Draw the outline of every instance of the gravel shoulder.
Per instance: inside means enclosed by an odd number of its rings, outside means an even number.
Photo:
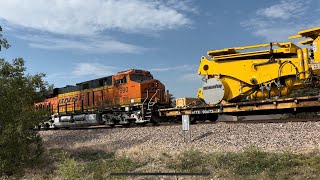
[[[130,156],[131,158],[148,157],[154,157],[159,156],[163,153],[174,155],[192,148],[205,152],[232,152],[244,150],[246,147],[255,146],[259,148],[263,151],[272,152],[279,152],[290,151],[300,153],[308,153],[319,149],[320,145],[320,122],[290,122],[286,123],[243,124],[226,124],[222,123],[214,124],[200,124],[191,126],[191,142],[187,143],[184,142],[181,126],[168,126],[129,128],[97,129],[85,130],[65,130],[43,131],[39,132],[44,141],[45,147],[49,149],[56,148],[60,148],[65,150],[94,149],[115,152],[120,155]]]

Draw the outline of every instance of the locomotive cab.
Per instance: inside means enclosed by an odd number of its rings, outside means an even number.
[[[158,80],[154,79],[149,71],[137,70],[131,70],[120,72],[114,76],[114,84],[115,90],[119,97],[115,98],[123,105],[129,105],[127,104],[134,105],[141,104],[148,101],[152,101],[158,103],[165,103],[166,101],[165,86]]]

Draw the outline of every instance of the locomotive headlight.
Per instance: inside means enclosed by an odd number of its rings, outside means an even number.
[[[134,99],[129,100],[132,102],[130,103],[134,103],[135,102]]]
[[[155,87],[158,87],[158,81],[155,82]]]

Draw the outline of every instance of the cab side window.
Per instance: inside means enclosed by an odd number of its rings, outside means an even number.
[[[114,81],[114,85],[126,84],[127,83],[127,79],[125,75],[122,79],[116,80]]]

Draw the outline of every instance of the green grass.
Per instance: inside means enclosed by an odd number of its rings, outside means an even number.
[[[163,167],[169,172],[195,172],[193,173],[208,172],[212,173],[210,177],[201,177],[200,179],[282,179],[318,179],[320,176],[320,152],[315,152],[303,154],[297,154],[290,152],[272,153],[268,152],[264,152],[254,147],[249,147],[240,152],[228,152],[206,153],[193,149],[180,153],[177,157],[165,152],[161,153],[159,159],[150,159],[150,161],[161,162]],[[43,174],[37,175],[41,179],[64,179],[68,180],[79,179],[125,179],[128,177],[111,177],[110,172],[132,172],[140,168],[148,166],[143,158],[134,160],[129,158],[116,157],[114,152],[108,152],[90,149],[86,149],[66,152],[60,149],[54,149],[47,152],[47,165],[43,164]],[[0,179],[6,179],[4,176]]]
[[[89,149],[85,149],[80,151],[66,153],[60,154],[62,153],[58,150],[53,151],[57,153],[63,158],[58,160],[59,164],[58,168],[56,171],[59,178],[60,179],[72,180],[77,179],[125,179],[120,177],[110,177],[110,172],[129,172],[134,170],[139,167],[143,166],[144,164],[139,162],[135,162],[128,158],[116,158],[115,153]]]
[[[175,172],[211,172],[214,177],[217,177],[229,179],[289,179],[293,178],[300,179],[317,179],[320,175],[320,154],[316,153],[304,154],[294,154],[289,152],[277,153],[271,153],[263,152],[256,148],[250,147],[242,152],[216,153],[210,153],[208,154],[202,153],[196,150],[192,150],[182,153],[176,160],[174,164],[168,165],[168,168],[177,170]]]

